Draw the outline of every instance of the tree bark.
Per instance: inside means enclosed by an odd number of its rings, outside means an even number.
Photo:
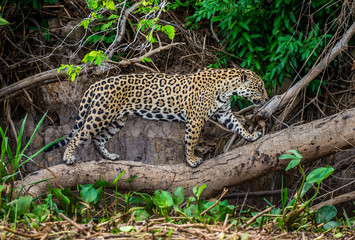
[[[355,145],[355,108],[328,117],[271,134],[266,135],[257,141],[238,148],[214,158],[206,161],[196,168],[190,168],[187,164],[169,165],[152,165],[129,161],[96,161],[77,163],[73,166],[61,164],[29,174],[23,181],[17,181],[16,186],[25,186],[25,192],[36,196],[47,191],[48,182],[54,187],[73,187],[80,184],[92,183],[102,178],[111,184],[122,171],[126,171],[118,182],[118,189],[128,189],[128,183],[122,182],[137,174],[136,179],[131,183],[132,188],[144,192],[153,192],[157,189],[172,191],[180,186],[184,186],[186,194],[190,195],[193,186],[207,184],[207,188],[204,191],[204,197],[210,197],[220,193],[223,188],[233,186],[267,174],[273,171],[283,169],[288,165],[288,160],[279,160],[280,155],[291,149],[297,149],[303,156],[303,162],[315,160],[333,153],[341,149],[348,148]],[[51,180],[43,182],[46,178]]]

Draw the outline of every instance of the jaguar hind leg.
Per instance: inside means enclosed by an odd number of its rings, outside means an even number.
[[[126,117],[115,120],[113,120],[106,129],[103,129],[93,140],[95,146],[97,150],[102,156],[103,157],[111,160],[115,160],[119,159],[119,155],[114,153],[111,153],[106,149],[105,144],[108,140],[112,138],[114,135],[118,133],[120,129],[122,129],[127,119]]]
[[[107,111],[103,112],[99,114],[94,114],[92,113],[93,111],[98,112],[97,110],[91,109],[91,110],[84,124],[78,132],[76,132],[72,139],[69,143],[64,153],[63,160],[67,165],[71,165],[75,163],[75,158],[73,154],[75,150],[78,146],[82,144],[86,141],[91,138],[95,138],[97,134],[107,127],[108,127],[111,121],[112,121],[112,117],[110,117],[110,113]]]

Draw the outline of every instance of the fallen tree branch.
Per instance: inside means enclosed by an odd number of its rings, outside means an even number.
[[[117,183],[120,190],[129,189],[129,183],[123,181],[137,175],[136,179],[130,183],[132,188],[144,192],[153,192],[157,189],[172,191],[181,186],[185,187],[187,195],[191,195],[193,186],[207,184],[207,188],[203,192],[204,197],[212,197],[221,192],[223,188],[233,186],[267,174],[273,171],[284,169],[288,165],[288,160],[279,160],[279,156],[290,149],[297,149],[303,156],[304,162],[318,159],[343,149],[348,148],[355,144],[355,109],[351,109],[335,115],[271,134],[266,135],[257,141],[238,148],[214,158],[206,161],[196,168],[190,168],[187,164],[165,165],[154,165],[128,161],[96,161],[76,163],[73,167],[62,164],[48,168],[57,176],[56,181],[51,180],[46,182],[40,181],[54,177],[48,170],[43,169],[28,175],[23,181],[16,182],[16,186],[25,186],[25,192],[36,196],[48,190],[48,183],[55,187],[57,182],[64,187],[72,187],[83,184],[92,183],[103,178],[111,184],[121,172],[126,171]]]
[[[299,93],[301,89],[307,85],[325,69],[332,60],[344,50],[348,47],[348,43],[351,38],[355,32],[355,21],[343,36],[329,53],[315,66],[298,82],[292,87],[287,91],[284,94],[275,96],[266,104],[260,109],[256,115],[256,119],[263,118],[269,118],[276,111],[282,107],[290,101],[294,97]]]

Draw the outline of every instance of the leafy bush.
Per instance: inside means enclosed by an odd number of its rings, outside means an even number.
[[[26,7],[31,7],[36,10],[38,9],[42,9],[42,6],[45,4],[53,4],[59,1],[57,0],[19,0],[9,0],[11,1],[4,0],[0,0],[0,5],[3,6],[6,4],[12,5],[10,4],[16,4],[22,9],[24,9]]]
[[[22,139],[24,132],[27,115],[23,121],[18,135],[18,139],[14,149],[11,148],[9,140],[5,131],[0,127],[1,150],[0,153],[0,219],[8,216],[11,220],[16,222],[19,217],[25,217],[29,210],[33,200],[31,196],[24,196],[20,197],[15,195],[15,190],[20,190],[17,192],[21,193],[22,189],[14,189],[14,184],[16,177],[20,172],[21,166],[30,161],[47,148],[59,141],[60,139],[56,140],[42,148],[31,156],[27,156],[25,152],[34,138],[46,116],[45,114],[39,122],[36,127],[28,142],[24,146]],[[14,195],[16,199],[11,199]]]
[[[314,64],[329,40],[337,29],[335,25],[324,27],[337,17],[341,9],[335,0],[323,0],[306,2],[295,0],[277,0],[273,1],[245,0],[236,1],[232,0],[203,0],[196,3],[189,1],[196,10],[194,14],[188,18],[188,24],[193,28],[197,28],[203,19],[207,19],[218,26],[218,35],[228,54],[221,52],[219,62],[214,64],[214,67],[223,66],[226,59],[239,61],[241,66],[252,69],[262,75],[268,87],[274,88],[276,84],[281,85],[284,78],[294,78],[297,73],[305,74]],[[312,87],[313,91],[317,91],[317,87]]]

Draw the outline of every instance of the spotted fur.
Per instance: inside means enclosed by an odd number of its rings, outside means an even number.
[[[75,159],[73,152],[81,144],[91,138],[96,148],[103,157],[113,160],[117,160],[119,155],[111,153],[105,148],[105,143],[123,127],[129,115],[137,115],[146,119],[185,122],[186,126],[185,134],[186,156],[188,164],[192,167],[196,167],[202,162],[201,158],[195,156],[194,151],[202,128],[207,119],[213,116],[227,128],[237,133],[249,141],[255,141],[261,136],[260,132],[249,133],[231,112],[230,103],[232,95],[237,95],[245,97],[256,104],[264,102],[267,96],[262,79],[249,69],[204,69],[192,74],[175,74],[155,73],[135,74],[123,75],[102,79],[91,85],[84,95],[81,102],[78,116],[73,131],[64,139],[51,147],[47,151],[69,144],[64,154],[63,160],[68,164],[73,164]]]

